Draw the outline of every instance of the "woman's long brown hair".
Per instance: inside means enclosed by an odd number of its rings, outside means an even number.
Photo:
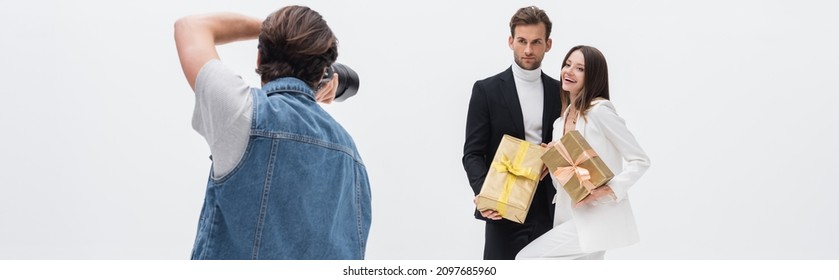
[[[584,86],[579,96],[576,101],[572,106],[585,118],[586,112],[590,109],[592,100],[599,97],[609,100],[608,71],[606,61],[602,53],[594,47],[582,45],[578,45],[570,49],[563,60],[563,70],[567,65],[569,56],[575,51],[580,50],[584,57]],[[564,90],[560,87],[560,97],[563,105],[570,103],[570,92]],[[560,80],[565,79],[560,76]]]

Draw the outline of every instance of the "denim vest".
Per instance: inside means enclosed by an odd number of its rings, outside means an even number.
[[[266,84],[260,89],[252,88],[253,104],[252,125],[248,145],[240,162],[229,174],[216,180],[210,175],[191,259],[363,259],[371,220],[371,195],[367,172],[350,135],[326,112],[316,103],[312,89],[298,78],[280,78]]]

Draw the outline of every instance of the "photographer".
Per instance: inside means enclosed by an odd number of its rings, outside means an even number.
[[[212,166],[191,259],[363,259],[371,220],[369,183],[366,170],[351,137],[317,102],[330,103],[335,97],[339,83],[337,74],[324,81],[324,75],[337,58],[337,39],[319,13],[306,7],[289,5],[271,14],[264,21],[241,15],[228,13],[188,16],[175,22],[175,38],[179,59],[188,82],[195,92],[196,100],[192,123],[193,128],[206,139],[211,151]],[[259,42],[256,71],[261,75],[262,88],[251,88],[236,74],[221,63],[214,45],[257,38]]]

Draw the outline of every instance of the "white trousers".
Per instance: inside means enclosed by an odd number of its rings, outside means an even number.
[[[573,260],[600,260],[604,259],[606,251],[601,251],[586,253],[581,250],[575,223],[573,219],[560,224],[530,243],[517,254],[516,259],[550,259]]]

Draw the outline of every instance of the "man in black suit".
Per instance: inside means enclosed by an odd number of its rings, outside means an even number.
[[[510,21],[511,35],[507,41],[514,54],[514,64],[503,72],[475,83],[473,88],[467,116],[466,137],[462,161],[473,191],[476,196],[480,191],[494,155],[503,135],[508,134],[535,144],[551,142],[553,123],[560,115],[562,107],[559,96],[560,86],[558,81],[541,72],[541,63],[545,53],[550,50],[552,42],[550,38],[551,22],[543,10],[532,6],[519,9]],[[525,222],[520,224],[504,219],[495,210],[475,211],[476,218],[486,221],[484,259],[513,259],[523,247],[552,228],[554,210],[552,203],[555,190],[548,176],[539,182]]]

